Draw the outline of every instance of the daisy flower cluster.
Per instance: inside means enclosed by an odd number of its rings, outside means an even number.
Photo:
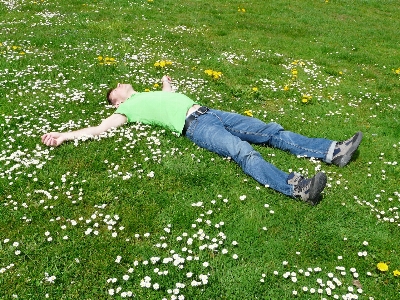
[[[305,269],[300,268],[298,269],[286,271],[281,274],[277,271],[273,272],[274,276],[281,276],[285,279],[290,281],[298,287],[293,288],[292,295],[297,296],[303,294],[310,296],[314,295],[323,299],[359,299],[363,294],[362,286],[358,280],[359,275],[356,268],[351,268],[348,270],[342,266],[337,266],[334,271],[324,274],[321,267],[309,267]],[[306,280],[307,282],[311,280],[315,283],[311,285],[305,285],[302,281]],[[260,281],[263,282],[267,274],[262,274]],[[352,282],[346,284],[342,281]],[[287,265],[286,260],[282,265]],[[350,274],[346,276],[347,272]]]
[[[238,65],[238,62],[242,61],[246,62],[247,61],[247,57],[243,56],[245,55],[240,55],[233,53],[228,52],[224,52],[220,55],[222,55],[223,59],[227,61],[231,64],[234,65]]]
[[[2,261],[0,265],[0,274],[2,274],[10,271],[15,267],[15,263],[11,261],[16,257],[20,256],[22,252],[21,253],[20,246],[20,242],[14,241],[13,243],[9,238],[5,238],[1,240],[0,241],[0,252],[2,255]],[[5,259],[6,256],[4,252],[7,252],[7,257],[11,257],[11,258],[8,262],[8,259]]]
[[[204,24],[204,26],[199,28],[189,27],[185,25],[180,25],[172,27],[165,24],[164,26],[163,24],[163,29],[170,32],[178,34],[185,34],[190,33],[188,34],[204,35],[204,34],[207,30],[207,28]]]
[[[358,197],[354,195],[354,198],[359,205],[369,208],[371,213],[376,217],[379,222],[387,222],[400,227],[400,218],[399,214],[400,204],[400,192],[396,191],[393,194],[393,196],[389,196],[383,197],[384,190],[380,190],[382,194],[377,194],[374,199],[369,201],[367,200],[362,200]],[[380,208],[382,202],[391,204],[387,210]]]
[[[291,95],[287,100],[294,103],[300,101],[303,103],[309,103],[311,99],[315,99],[318,101],[327,101],[334,100],[334,96],[329,94],[331,89],[339,85],[342,77],[329,75],[324,72],[322,67],[317,65],[313,60],[308,61],[299,59],[294,60],[277,53],[272,54],[268,54],[258,51],[253,55],[270,57],[277,56],[284,59],[284,63],[280,65],[287,72],[282,74],[282,78],[278,79],[262,78],[256,81],[256,86],[257,85],[275,92],[284,91],[291,91]]]
[[[19,8],[27,1],[23,0],[0,0],[0,3],[4,5],[7,9],[7,10],[12,11],[19,11]]]
[[[54,284],[56,279],[56,276],[52,275],[49,275],[46,271],[43,281],[44,282],[51,284]]]
[[[34,53],[34,50],[29,41],[21,41],[17,43],[11,40],[0,41],[0,58],[2,58],[10,62],[14,61],[18,61],[25,57],[30,55]],[[0,70],[0,72],[4,72],[4,75],[9,74],[11,70],[7,69],[3,69],[5,70]]]
[[[103,212],[107,207],[106,203],[101,205],[95,205],[94,208],[95,209],[89,217],[85,217],[81,216],[73,219],[67,218],[66,216],[53,218],[49,222],[57,222],[60,226],[60,230],[56,232],[55,236],[62,236],[62,240],[69,240],[68,232],[72,231],[76,228],[83,232],[85,236],[99,236],[105,234],[107,234],[115,238],[126,228],[118,224],[120,221],[120,216],[116,214],[113,215],[107,214]],[[46,240],[49,242],[53,241],[52,235],[50,231],[45,231]]]
[[[320,299],[344,299],[348,300],[355,299],[364,299],[365,293],[363,286],[365,282],[379,276],[378,272],[384,272],[388,271],[388,264],[381,262],[375,265],[371,263],[371,270],[365,272],[361,272],[354,266],[346,267],[348,264],[345,259],[352,259],[345,255],[337,255],[337,261],[338,265],[332,269],[328,269],[322,266],[300,267],[287,261],[283,261],[280,268],[269,273],[261,273],[260,283],[264,283],[268,277],[274,276],[278,280],[286,281],[292,288],[292,296],[296,297],[299,296],[313,297]],[[358,259],[369,259],[374,260],[368,252],[369,242],[364,240],[360,246],[363,250],[358,253]],[[392,274],[397,277],[400,272],[396,269]],[[343,240],[345,243],[348,239],[346,237]],[[300,253],[296,252],[296,255],[301,255]]]
[[[400,226],[400,218],[399,214],[400,206],[400,194],[399,190],[389,191],[391,190],[381,189],[369,199],[365,199],[365,197],[353,196],[356,203],[370,210],[371,215],[375,216],[378,222],[386,222],[398,227]],[[398,161],[389,159],[385,153],[380,153],[378,160],[375,162],[368,162],[368,172],[366,175],[367,178],[372,178],[384,182],[391,178],[396,178],[396,174],[398,170]],[[399,143],[393,145],[393,154],[396,159],[398,156]]]
[[[135,285],[159,295],[160,299],[185,299],[185,290],[208,286],[213,264],[213,258],[217,255],[230,255],[232,260],[236,260],[240,257],[234,252],[238,244],[235,240],[229,242],[229,239],[223,231],[225,221],[218,221],[218,215],[215,210],[219,211],[228,203],[228,199],[219,194],[216,199],[209,202],[200,202],[192,203],[192,208],[199,212],[198,216],[193,222],[190,228],[183,232],[175,233],[172,224],[168,224],[164,229],[164,235],[152,238],[151,233],[137,234],[133,235],[135,239],[150,239],[154,241],[154,251],[160,254],[129,262],[121,255],[116,257],[115,263],[119,265],[123,263],[125,270],[120,277],[111,277],[106,280],[109,287],[108,296],[119,296],[125,298],[134,297]],[[179,282],[173,281],[176,277],[181,278]],[[183,273],[185,276],[177,276],[177,273]],[[175,246],[179,244],[179,249]]]
[[[45,10],[45,11],[40,12],[35,14],[35,16],[39,17],[39,21],[36,23],[32,23],[31,25],[32,27],[39,26],[54,26],[58,25],[60,26],[65,24],[64,19],[66,16],[61,14],[58,12],[53,12]]]

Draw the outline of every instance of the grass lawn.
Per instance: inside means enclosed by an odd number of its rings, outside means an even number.
[[[400,196],[400,113],[400,45],[398,37],[400,6],[398,1],[303,0],[299,1],[149,0],[98,1],[0,0],[0,299],[398,299],[400,291],[399,218]],[[276,149],[254,146],[267,160],[286,172],[294,171],[311,176],[321,170],[328,175],[328,184],[321,203],[313,207],[261,186],[231,161],[199,148],[187,139],[158,127],[130,124],[108,132],[96,140],[75,140],[53,149],[40,143],[40,135],[52,131],[67,131],[96,125],[114,111],[105,101],[105,91],[119,82],[130,83],[140,92],[162,89],[160,79],[165,74],[171,75],[175,89],[210,107],[252,116],[267,122],[278,122],[288,130],[314,137],[343,140],[360,130],[365,134],[361,146],[348,166],[340,168],[312,159],[299,158]]]

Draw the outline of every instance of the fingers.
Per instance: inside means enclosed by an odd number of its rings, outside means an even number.
[[[42,137],[42,141],[45,145],[50,146],[52,143],[53,138],[49,135],[46,135]]]
[[[58,146],[58,144],[57,139],[53,137],[51,133],[47,134],[46,134],[41,137],[42,143],[46,145],[46,146],[50,146],[54,147]]]
[[[45,134],[43,135],[42,135],[41,139],[42,143],[46,144],[47,139],[48,141],[49,135],[50,134]]]

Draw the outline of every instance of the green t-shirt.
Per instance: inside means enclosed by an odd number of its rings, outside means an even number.
[[[190,98],[183,94],[171,92],[157,91],[151,92],[135,93],[118,107],[115,113],[122,114],[127,117],[128,122],[138,122],[150,125],[158,125],[180,134],[183,129],[188,109],[196,103]]]

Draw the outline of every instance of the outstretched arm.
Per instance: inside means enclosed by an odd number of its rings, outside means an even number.
[[[171,92],[172,92],[171,79],[169,76],[165,75],[164,75],[161,80],[163,85],[162,90],[162,91]]]
[[[52,132],[45,134],[41,137],[41,140],[45,145],[55,147],[61,145],[63,142],[79,138],[86,136],[97,136],[111,128],[115,127],[115,128],[120,126],[126,123],[127,119],[124,115],[118,114],[113,114],[105,119],[97,126],[93,127],[89,127],[74,131],[68,132]]]

